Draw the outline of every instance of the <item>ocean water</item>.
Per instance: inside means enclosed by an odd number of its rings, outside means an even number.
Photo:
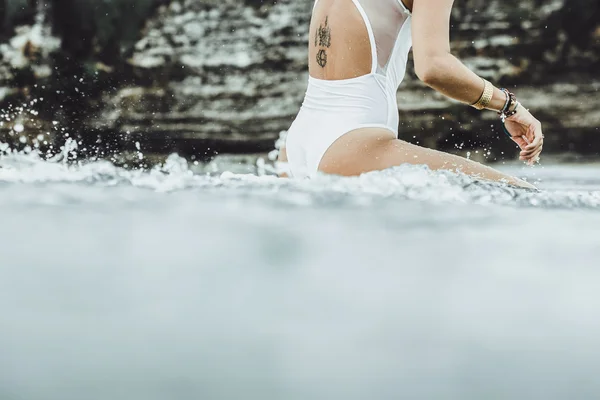
[[[194,168],[176,156],[150,171],[124,170],[107,162],[71,163],[41,161],[32,155],[11,154],[0,157],[0,400],[299,399],[596,399],[600,397],[600,318],[600,165],[504,166],[500,168],[536,183],[542,191],[529,192],[418,167],[403,167],[353,178],[321,177],[311,181],[285,180],[267,174],[235,173],[236,164]]]

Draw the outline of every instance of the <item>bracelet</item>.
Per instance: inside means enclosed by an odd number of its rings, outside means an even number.
[[[507,120],[506,119],[511,117],[516,114],[519,107],[521,105],[520,102],[517,101],[516,100],[514,109],[501,114],[500,117],[503,123]]]
[[[516,114],[518,108],[520,104],[517,100],[515,95],[511,92],[504,88],[500,90],[502,90],[507,97],[507,101],[504,106],[503,109],[498,112],[499,116],[503,123],[507,120],[506,119]]]
[[[507,103],[505,103],[505,105],[502,110],[501,110],[497,113],[500,115],[506,114],[512,107],[516,105],[517,102],[516,97],[514,94],[506,89],[502,89],[508,97]]]
[[[494,89],[493,85],[488,81],[482,78],[484,82],[484,90],[481,96],[478,101],[471,105],[475,108],[481,110],[485,109],[490,103],[492,99],[493,95]]]
[[[499,110],[499,114],[505,113],[509,108],[511,100],[511,94],[507,89],[503,88],[499,89],[504,92],[506,97],[506,101],[504,105],[500,111]]]

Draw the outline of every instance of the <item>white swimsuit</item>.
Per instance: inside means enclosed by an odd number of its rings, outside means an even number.
[[[321,160],[326,151],[338,138],[351,131],[366,127],[379,127],[388,129],[397,135],[399,120],[396,92],[405,75],[408,54],[412,45],[411,26],[411,16],[401,0],[352,0],[365,21],[371,45],[373,63],[369,74],[355,78],[340,80],[325,80],[309,77],[308,86],[302,106],[295,120],[288,131],[286,145],[288,160],[288,172],[291,176],[301,178],[314,176],[317,172]]]

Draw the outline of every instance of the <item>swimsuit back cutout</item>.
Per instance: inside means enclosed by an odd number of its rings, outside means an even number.
[[[369,73],[355,78],[335,80],[319,79],[309,75],[308,86],[302,108],[288,132],[286,143],[289,167],[288,174],[297,177],[311,177],[317,172],[321,158],[334,141],[346,133],[364,127],[378,127],[387,129],[397,135],[399,122],[396,92],[405,75],[409,51],[412,45],[411,26],[411,16],[401,0],[352,0],[352,5],[356,7],[364,21],[369,38],[372,63]],[[340,40],[338,35],[344,35],[343,30],[331,31],[331,41]],[[322,15],[323,21],[327,18],[331,21],[335,16]],[[335,52],[329,51],[330,60],[335,60]]]
[[[412,44],[412,38],[410,34],[410,22],[410,12],[401,0],[352,0],[353,4],[360,13],[364,21],[368,33],[371,46],[372,61],[371,73],[376,73],[385,74],[390,67],[390,62],[394,60],[393,54],[404,49],[407,53]],[[315,0],[313,11],[319,2],[319,0]],[[401,32],[404,28],[405,32]]]

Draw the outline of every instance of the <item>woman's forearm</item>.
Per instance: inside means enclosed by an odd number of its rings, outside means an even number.
[[[454,0],[413,0],[412,23],[413,55],[416,73],[422,81],[439,92],[449,97],[471,105],[478,109],[486,108],[498,111],[502,110],[502,119],[506,130],[521,149],[520,158],[530,163],[534,163],[538,159],[543,143],[543,135],[540,122],[532,116],[526,108],[521,106],[512,94],[501,91],[479,77],[451,54],[450,43],[450,19]],[[480,34],[485,36],[485,31]]]
[[[458,59],[449,53],[444,53],[427,57],[420,60],[415,59],[416,72],[418,76],[425,84],[448,97],[470,105],[478,101],[484,90],[484,83],[482,79],[468,68]],[[495,86],[491,102],[486,108],[497,111],[501,110],[504,106],[506,101],[506,94]]]
[[[413,53],[416,72],[420,79],[436,90],[449,97],[471,105],[475,103],[481,98],[484,91],[484,81],[452,55],[450,49],[450,18],[454,0],[413,0],[413,21],[412,25],[413,47]],[[498,89],[494,88],[491,101],[486,108],[501,110],[506,102],[506,95]]]

